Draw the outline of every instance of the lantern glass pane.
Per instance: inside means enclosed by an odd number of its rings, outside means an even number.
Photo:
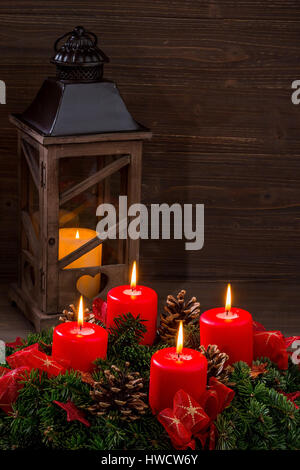
[[[115,161],[120,156],[89,156],[87,157],[71,157],[60,159],[59,168],[59,189],[61,202],[59,214],[59,259],[61,259],[91,240],[97,237],[97,225],[101,218],[96,215],[97,207],[103,203],[110,203],[115,210],[117,224],[119,219],[119,196],[122,191],[126,191],[124,184],[122,189],[124,170],[117,171],[106,178],[96,182],[92,179],[92,185],[86,183],[105,167]],[[84,268],[122,263],[125,249],[125,240],[108,239],[66,266],[65,269],[78,268]],[[98,294],[103,288],[104,277],[98,276],[91,293],[85,292],[85,296],[90,298]]]

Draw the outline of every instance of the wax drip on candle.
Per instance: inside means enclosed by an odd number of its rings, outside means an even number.
[[[178,357],[178,360],[180,360],[180,354],[182,353],[183,347],[183,323],[184,322],[180,321],[177,338],[176,352]]]
[[[231,286],[229,282],[227,289],[226,300],[225,309],[226,315],[230,315],[229,314],[231,310]]]
[[[81,296],[80,298],[78,312],[78,325],[80,330],[82,330],[83,322],[83,297]]]

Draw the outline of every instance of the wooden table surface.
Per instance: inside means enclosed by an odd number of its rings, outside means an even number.
[[[249,282],[237,282],[232,284],[233,298],[233,305],[242,307],[250,311],[255,319],[265,325],[267,329],[275,330],[279,329],[286,335],[300,335],[300,314],[299,310],[300,300],[300,286],[296,281],[290,282],[279,281]],[[163,304],[166,297],[169,293],[175,294],[182,288],[187,289],[187,296],[195,295],[201,303],[201,312],[209,308],[222,305],[225,296],[226,286],[225,282],[186,281],[181,283],[177,281],[165,281],[157,280],[148,284],[158,292],[159,300],[159,312],[163,311]],[[26,320],[20,311],[11,305],[7,297],[8,285],[0,283],[0,339],[7,341],[12,341],[18,336],[25,337],[34,327]]]

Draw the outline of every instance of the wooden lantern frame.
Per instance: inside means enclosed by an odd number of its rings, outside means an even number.
[[[139,240],[125,239],[125,249],[119,248],[117,264],[71,269],[63,269],[68,265],[103,242],[97,236],[59,261],[58,257],[59,237],[59,209],[62,204],[96,184],[103,182],[103,202],[109,202],[107,178],[117,171],[121,171],[121,193],[128,196],[128,205],[140,202],[141,194],[142,140],[151,138],[152,133],[147,130],[101,134],[62,136],[44,136],[25,123],[18,116],[12,115],[9,120],[16,126],[18,133],[19,181],[20,206],[19,211],[20,216],[19,231],[20,236],[19,279],[18,283],[11,286],[10,297],[34,325],[37,331],[57,323],[60,310],[74,300],[77,280],[84,275],[94,276],[99,273],[107,275],[107,283],[100,295],[105,296],[109,289],[126,281],[128,277],[128,269],[133,260],[139,260]],[[83,157],[98,156],[103,163],[98,171],[59,195],[59,160],[68,157]],[[37,238],[29,213],[25,209],[28,197],[25,178],[24,165],[28,168],[38,192],[39,206],[39,220],[40,234]],[[33,295],[28,287],[29,275],[28,266],[34,273]],[[105,156],[119,156],[113,163],[105,165]],[[32,153],[32,148],[38,154],[37,160]]]

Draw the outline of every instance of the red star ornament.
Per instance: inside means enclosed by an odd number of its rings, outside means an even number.
[[[75,420],[79,421],[89,428],[90,424],[87,420],[86,420],[82,411],[77,408],[71,400],[69,400],[65,403],[64,403],[57,401],[53,401],[53,404],[54,403],[63,409],[67,412],[67,421],[70,422]]]

